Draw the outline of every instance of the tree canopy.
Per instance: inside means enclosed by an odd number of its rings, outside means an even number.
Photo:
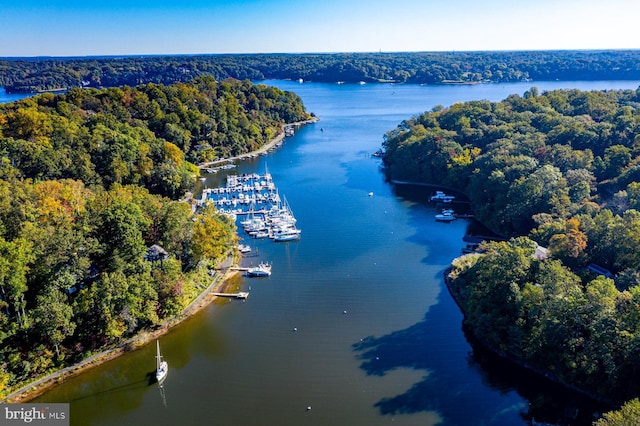
[[[209,75],[218,80],[229,78],[258,80],[269,79],[300,79],[324,82],[388,82],[426,84],[563,80],[632,80],[640,78],[640,50],[610,50],[606,51],[501,51],[479,52],[403,52],[300,54],[259,54],[120,57],[66,58],[7,58],[0,61],[0,86],[5,86],[8,92],[32,92],[81,87],[101,87],[134,86],[145,83],[168,84],[188,81],[198,76]]]

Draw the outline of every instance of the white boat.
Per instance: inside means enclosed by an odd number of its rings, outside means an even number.
[[[250,232],[249,234],[255,238],[258,239],[266,238],[269,237],[269,232],[266,230],[262,230],[260,231]]]
[[[456,216],[454,215],[454,211],[450,209],[444,209],[441,214],[436,214],[435,217],[436,220],[439,221],[447,222],[452,221],[456,219]]]
[[[261,262],[257,267],[249,268],[247,271],[247,275],[251,277],[263,277],[270,276],[271,274],[271,270],[272,266],[267,263]]]
[[[272,234],[272,239],[277,242],[291,241],[300,239],[301,230],[297,229],[288,229]]]
[[[440,191],[436,191],[436,194],[430,197],[430,201],[448,203],[452,202],[455,198],[455,196],[445,194],[444,192]]]
[[[249,245],[240,244],[239,243],[238,248],[241,254],[245,254],[250,253],[252,249],[251,248]]]
[[[161,384],[167,376],[168,370],[168,363],[162,359],[161,352],[160,354],[159,340],[157,340],[157,353],[156,358],[157,362],[157,366],[155,374],[156,381]]]

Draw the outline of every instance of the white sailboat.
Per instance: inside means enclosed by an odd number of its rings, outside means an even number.
[[[156,382],[161,383],[165,379],[168,372],[168,363],[162,359],[161,352],[160,354],[159,340],[157,340],[157,353],[156,357],[157,363],[157,368],[155,374]]]

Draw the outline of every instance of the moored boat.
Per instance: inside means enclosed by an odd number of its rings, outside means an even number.
[[[272,234],[272,239],[277,242],[283,242],[288,241],[299,240],[301,232],[299,229],[290,229],[282,231]]]
[[[263,277],[270,276],[271,274],[271,270],[272,266],[271,265],[267,263],[261,262],[257,267],[249,268],[248,267],[247,274],[248,276],[253,277]]]
[[[435,195],[434,195],[430,197],[430,201],[446,203],[448,203],[452,202],[455,198],[455,196],[446,194],[442,191],[436,191]]]
[[[157,348],[156,363],[157,365],[155,375],[156,381],[161,385],[167,375],[168,371],[168,362],[164,361],[160,352],[159,341],[160,340],[156,340]]]
[[[456,216],[454,215],[454,211],[450,209],[444,209],[441,214],[436,214],[435,217],[436,220],[439,221],[447,222],[452,221],[456,219]]]

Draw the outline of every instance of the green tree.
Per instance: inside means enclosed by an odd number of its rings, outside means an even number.
[[[595,422],[594,421],[594,426],[634,426],[638,424],[638,419],[640,419],[640,401],[637,397],[624,403],[620,409],[604,413],[602,417]]]
[[[28,289],[27,284],[27,277],[28,265],[34,260],[31,251],[31,244],[27,241],[20,238],[10,242],[0,238],[0,287],[1,297],[6,303],[5,308],[6,315],[10,317],[16,315],[19,325],[25,325],[26,317],[25,308],[26,306],[25,293]],[[9,312],[11,307],[13,312]]]
[[[215,262],[222,260],[223,256],[230,250],[233,245],[236,238],[235,231],[235,226],[229,217],[218,213],[213,204],[207,203],[203,209],[201,214],[197,215],[193,229],[192,248],[195,262],[205,259]]]
[[[73,310],[68,301],[66,295],[57,288],[53,287],[48,287],[43,294],[39,295],[36,299],[36,307],[30,312],[33,318],[35,330],[43,341],[48,341],[54,346],[57,354],[59,354],[59,345],[68,337],[72,335],[75,329],[75,324],[72,320],[73,314]]]

